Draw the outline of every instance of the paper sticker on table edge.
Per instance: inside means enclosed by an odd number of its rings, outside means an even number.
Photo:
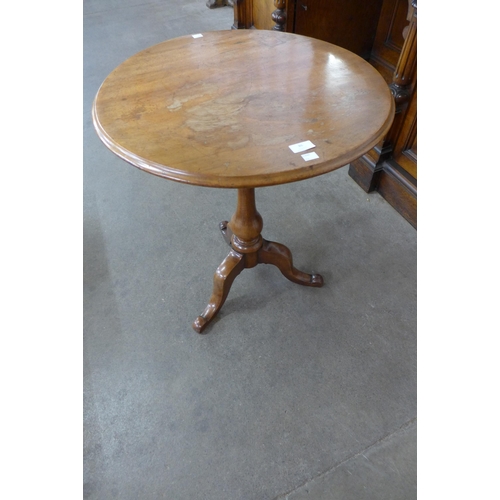
[[[315,147],[315,145],[309,140],[291,145],[289,145],[289,147],[294,153],[298,153]]]
[[[301,155],[302,157],[305,161],[310,161],[319,158],[319,157],[316,152],[311,152],[309,153],[308,153]]]

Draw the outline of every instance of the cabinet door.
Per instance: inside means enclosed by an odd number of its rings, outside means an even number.
[[[327,41],[347,49],[367,59],[369,58],[376,32],[377,24],[383,0],[372,0],[368,2],[364,0],[296,0],[294,31],[300,34]]]

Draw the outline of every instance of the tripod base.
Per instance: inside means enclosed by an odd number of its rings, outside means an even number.
[[[262,227],[262,219],[256,210],[253,189],[239,189],[238,210],[229,223],[223,220],[219,225],[222,235],[231,248],[230,252],[217,269],[214,276],[213,291],[208,304],[202,314],[198,316],[193,323],[193,327],[196,332],[202,333],[224,304],[234,280],[243,269],[254,267],[259,264],[274,264],[286,278],[295,283],[306,286],[319,287],[323,286],[323,277],[318,274],[308,274],[297,269],[293,265],[292,254],[286,246],[275,242],[264,240],[260,234]],[[244,237],[239,237],[233,233],[232,227],[237,227]]]

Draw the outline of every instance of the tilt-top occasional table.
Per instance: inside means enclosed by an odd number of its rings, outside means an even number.
[[[363,59],[344,49],[316,39],[283,32],[259,30],[228,30],[185,36],[163,42],[132,56],[113,71],[101,85],[93,104],[93,122],[98,135],[108,148],[130,164],[157,176],[184,183],[217,188],[238,189],[237,208],[231,219],[220,223],[220,230],[230,246],[229,254],[215,272],[212,295],[206,308],[194,321],[193,328],[201,334],[222,306],[234,280],[241,271],[261,263],[274,264],[286,278],[301,285],[321,287],[324,279],[318,274],[307,274],[293,267],[291,251],[284,245],[261,238],[263,222],[255,203],[255,188],[299,181],[335,170],[362,156],[382,140],[392,124],[394,113],[394,102],[387,85],[379,73]]]

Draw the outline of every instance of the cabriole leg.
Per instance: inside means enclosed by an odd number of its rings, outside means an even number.
[[[196,332],[202,333],[208,324],[218,312],[224,303],[234,280],[245,267],[245,259],[243,254],[231,250],[226,258],[217,269],[214,276],[213,287],[213,291],[208,304],[204,311],[193,323],[193,327]]]
[[[290,250],[286,246],[279,243],[264,240],[262,246],[258,252],[258,263],[272,264],[275,265],[286,278],[295,283],[307,286],[318,287],[323,286],[323,279],[321,275],[317,274],[308,274],[296,269],[293,265],[292,255]]]

